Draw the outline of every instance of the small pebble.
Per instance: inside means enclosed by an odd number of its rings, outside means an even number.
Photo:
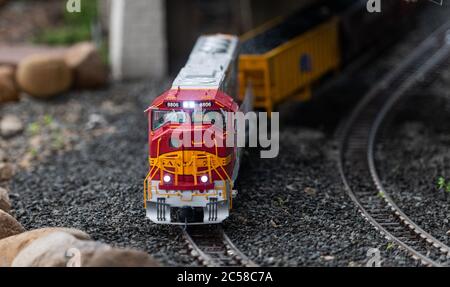
[[[316,189],[310,187],[306,187],[304,190],[305,193],[309,195],[316,195],[317,192]]]
[[[24,126],[22,122],[17,116],[12,115],[8,115],[3,117],[0,121],[0,135],[5,138],[7,138],[15,136],[19,134],[24,130]]]

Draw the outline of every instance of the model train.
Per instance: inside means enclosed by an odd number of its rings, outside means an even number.
[[[227,122],[227,115],[249,106],[242,104],[248,87],[251,83],[255,97],[254,106],[271,112],[275,105],[294,95],[303,100],[310,99],[311,87],[329,73],[336,70],[367,47],[376,43],[384,37],[380,30],[391,28],[389,24],[396,23],[398,15],[406,13],[399,0],[383,1],[385,11],[382,15],[370,16],[369,21],[364,18],[367,13],[359,0],[343,0],[313,6],[309,9],[250,33],[242,38],[242,45],[237,37],[223,34],[200,37],[187,63],[173,83],[172,88],[156,98],[148,109],[149,133],[149,161],[150,169],[144,182],[144,202],[148,218],[158,224],[209,224],[220,223],[227,218],[232,207],[233,197],[238,193],[233,190],[239,167],[239,148],[216,144],[237,136],[235,132],[228,133],[218,128],[212,145],[206,145],[202,138],[219,122]],[[372,35],[379,38],[363,37],[364,25],[369,29],[378,29]],[[196,140],[195,133],[200,134],[200,140]]]
[[[239,108],[239,101],[232,97],[237,95],[237,72],[238,38],[230,35],[201,36],[187,63],[173,83],[172,89],[159,96],[148,110],[148,114],[150,130],[149,137],[150,170],[145,180],[145,203],[148,217],[155,223],[168,224],[202,224],[220,223],[228,217],[232,204],[234,182],[237,176],[239,164],[239,152],[237,147],[228,147],[220,143],[226,142],[228,137],[236,137],[235,133],[229,134],[219,127],[215,135],[214,144],[207,146],[204,141],[207,133],[218,123],[227,123],[227,113],[237,112]]]

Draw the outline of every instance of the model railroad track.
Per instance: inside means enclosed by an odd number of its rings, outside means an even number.
[[[250,260],[236,248],[220,226],[198,225],[200,226],[187,226],[186,228],[182,228],[183,236],[191,255],[202,265],[208,267],[256,267],[257,265]]]
[[[448,65],[450,61],[450,22],[443,26],[427,39],[391,73],[374,87],[371,91],[357,106],[339,132],[339,170],[346,190],[351,198],[358,207],[363,216],[367,220],[389,240],[408,252],[415,259],[428,266],[450,266],[450,247],[441,242],[425,231],[405,215],[392,199],[384,188],[378,175],[374,160],[374,148],[380,128],[392,109],[400,99],[404,98],[412,88],[418,85],[428,85],[439,70]]]

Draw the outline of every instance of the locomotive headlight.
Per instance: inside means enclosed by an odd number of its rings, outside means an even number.
[[[171,177],[169,175],[165,175],[163,178],[163,179],[165,183],[169,183],[171,181]]]
[[[193,101],[187,101],[183,102],[183,108],[188,109],[194,109],[195,107],[195,102]]]
[[[204,175],[203,176],[202,175],[200,179],[202,183],[207,183],[208,181],[208,176]]]

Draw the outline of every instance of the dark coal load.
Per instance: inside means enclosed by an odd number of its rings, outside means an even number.
[[[308,8],[299,11],[286,18],[286,20],[256,36],[243,42],[241,48],[241,54],[263,54],[270,51],[321,24],[328,20],[333,16],[338,14],[352,4],[360,0],[344,0],[342,1],[331,1],[335,3],[327,3],[323,2],[313,5]]]

